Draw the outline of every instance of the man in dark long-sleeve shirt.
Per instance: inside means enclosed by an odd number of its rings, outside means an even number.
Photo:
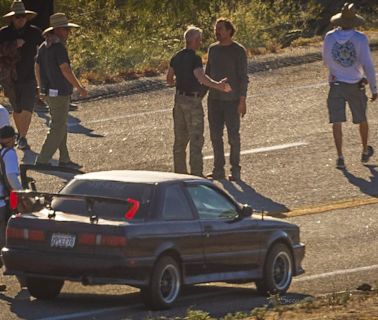
[[[230,181],[240,180],[240,117],[246,115],[246,100],[248,84],[247,63],[247,57],[245,48],[241,45],[232,39],[235,29],[230,20],[223,18],[217,20],[215,28],[216,37],[218,41],[210,46],[208,52],[208,62],[206,68],[206,74],[216,81],[226,78],[233,90],[231,93],[222,93],[210,88],[208,99],[208,114],[210,133],[214,154],[214,165],[212,173],[207,176],[216,180],[225,179],[225,171],[224,167],[225,163],[223,140],[224,125],[226,125],[230,147],[230,154],[231,174],[229,177]]]

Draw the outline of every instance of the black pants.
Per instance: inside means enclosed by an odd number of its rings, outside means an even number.
[[[7,221],[9,217],[9,210],[7,206],[2,206],[4,207],[0,207],[0,250],[5,246],[6,230]],[[0,268],[2,265],[2,261],[0,258]]]
[[[240,150],[241,146],[240,139],[240,116],[238,110],[239,100],[233,101],[225,101],[208,99],[208,116],[210,132],[210,136],[213,148],[214,156],[214,162],[213,175],[224,175],[225,158],[223,138],[224,126],[226,126],[230,148],[230,157],[231,173],[234,175],[240,174]]]

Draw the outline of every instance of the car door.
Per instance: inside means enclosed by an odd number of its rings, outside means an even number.
[[[168,233],[174,240],[174,245],[179,251],[183,263],[186,276],[195,276],[203,272],[204,264],[203,242],[201,225],[197,218],[183,189],[183,183],[176,183],[165,186],[163,204],[161,212],[161,219],[164,223]]]
[[[259,262],[260,251],[259,248],[260,244],[256,230],[258,226],[257,222],[251,218],[239,219],[235,219],[241,210],[235,202],[224,193],[213,185],[205,183],[187,183],[187,190],[197,211],[202,226],[204,241],[204,250],[207,273],[218,273],[242,271],[250,271],[256,268]]]

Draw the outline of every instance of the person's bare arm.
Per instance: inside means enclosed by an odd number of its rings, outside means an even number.
[[[203,68],[196,68],[193,72],[196,78],[201,84],[211,88],[217,89],[217,90],[225,92],[231,92],[232,90],[230,86],[227,82],[227,78],[224,79],[219,82],[216,81],[212,79],[204,72]]]
[[[40,90],[42,86],[40,71],[40,65],[37,63],[35,63],[34,66],[35,78],[36,78],[38,93],[40,99],[41,93],[41,91]]]
[[[166,79],[168,85],[173,87],[174,85],[175,87],[175,75],[174,70],[171,66],[170,68],[169,66],[167,74]]]
[[[64,63],[59,66],[62,73],[69,83],[79,91],[80,96],[87,96],[88,93],[86,89],[81,84],[73,72],[71,68],[68,63]]]

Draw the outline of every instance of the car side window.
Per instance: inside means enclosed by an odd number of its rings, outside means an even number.
[[[186,197],[180,187],[176,185],[171,185],[166,188],[165,192],[163,209],[162,216],[164,220],[193,220],[193,214]]]
[[[188,186],[188,191],[191,197],[198,212],[199,217],[201,220],[210,219],[229,219],[235,217],[238,213],[236,206],[232,202],[219,192],[209,186],[203,185]]]

